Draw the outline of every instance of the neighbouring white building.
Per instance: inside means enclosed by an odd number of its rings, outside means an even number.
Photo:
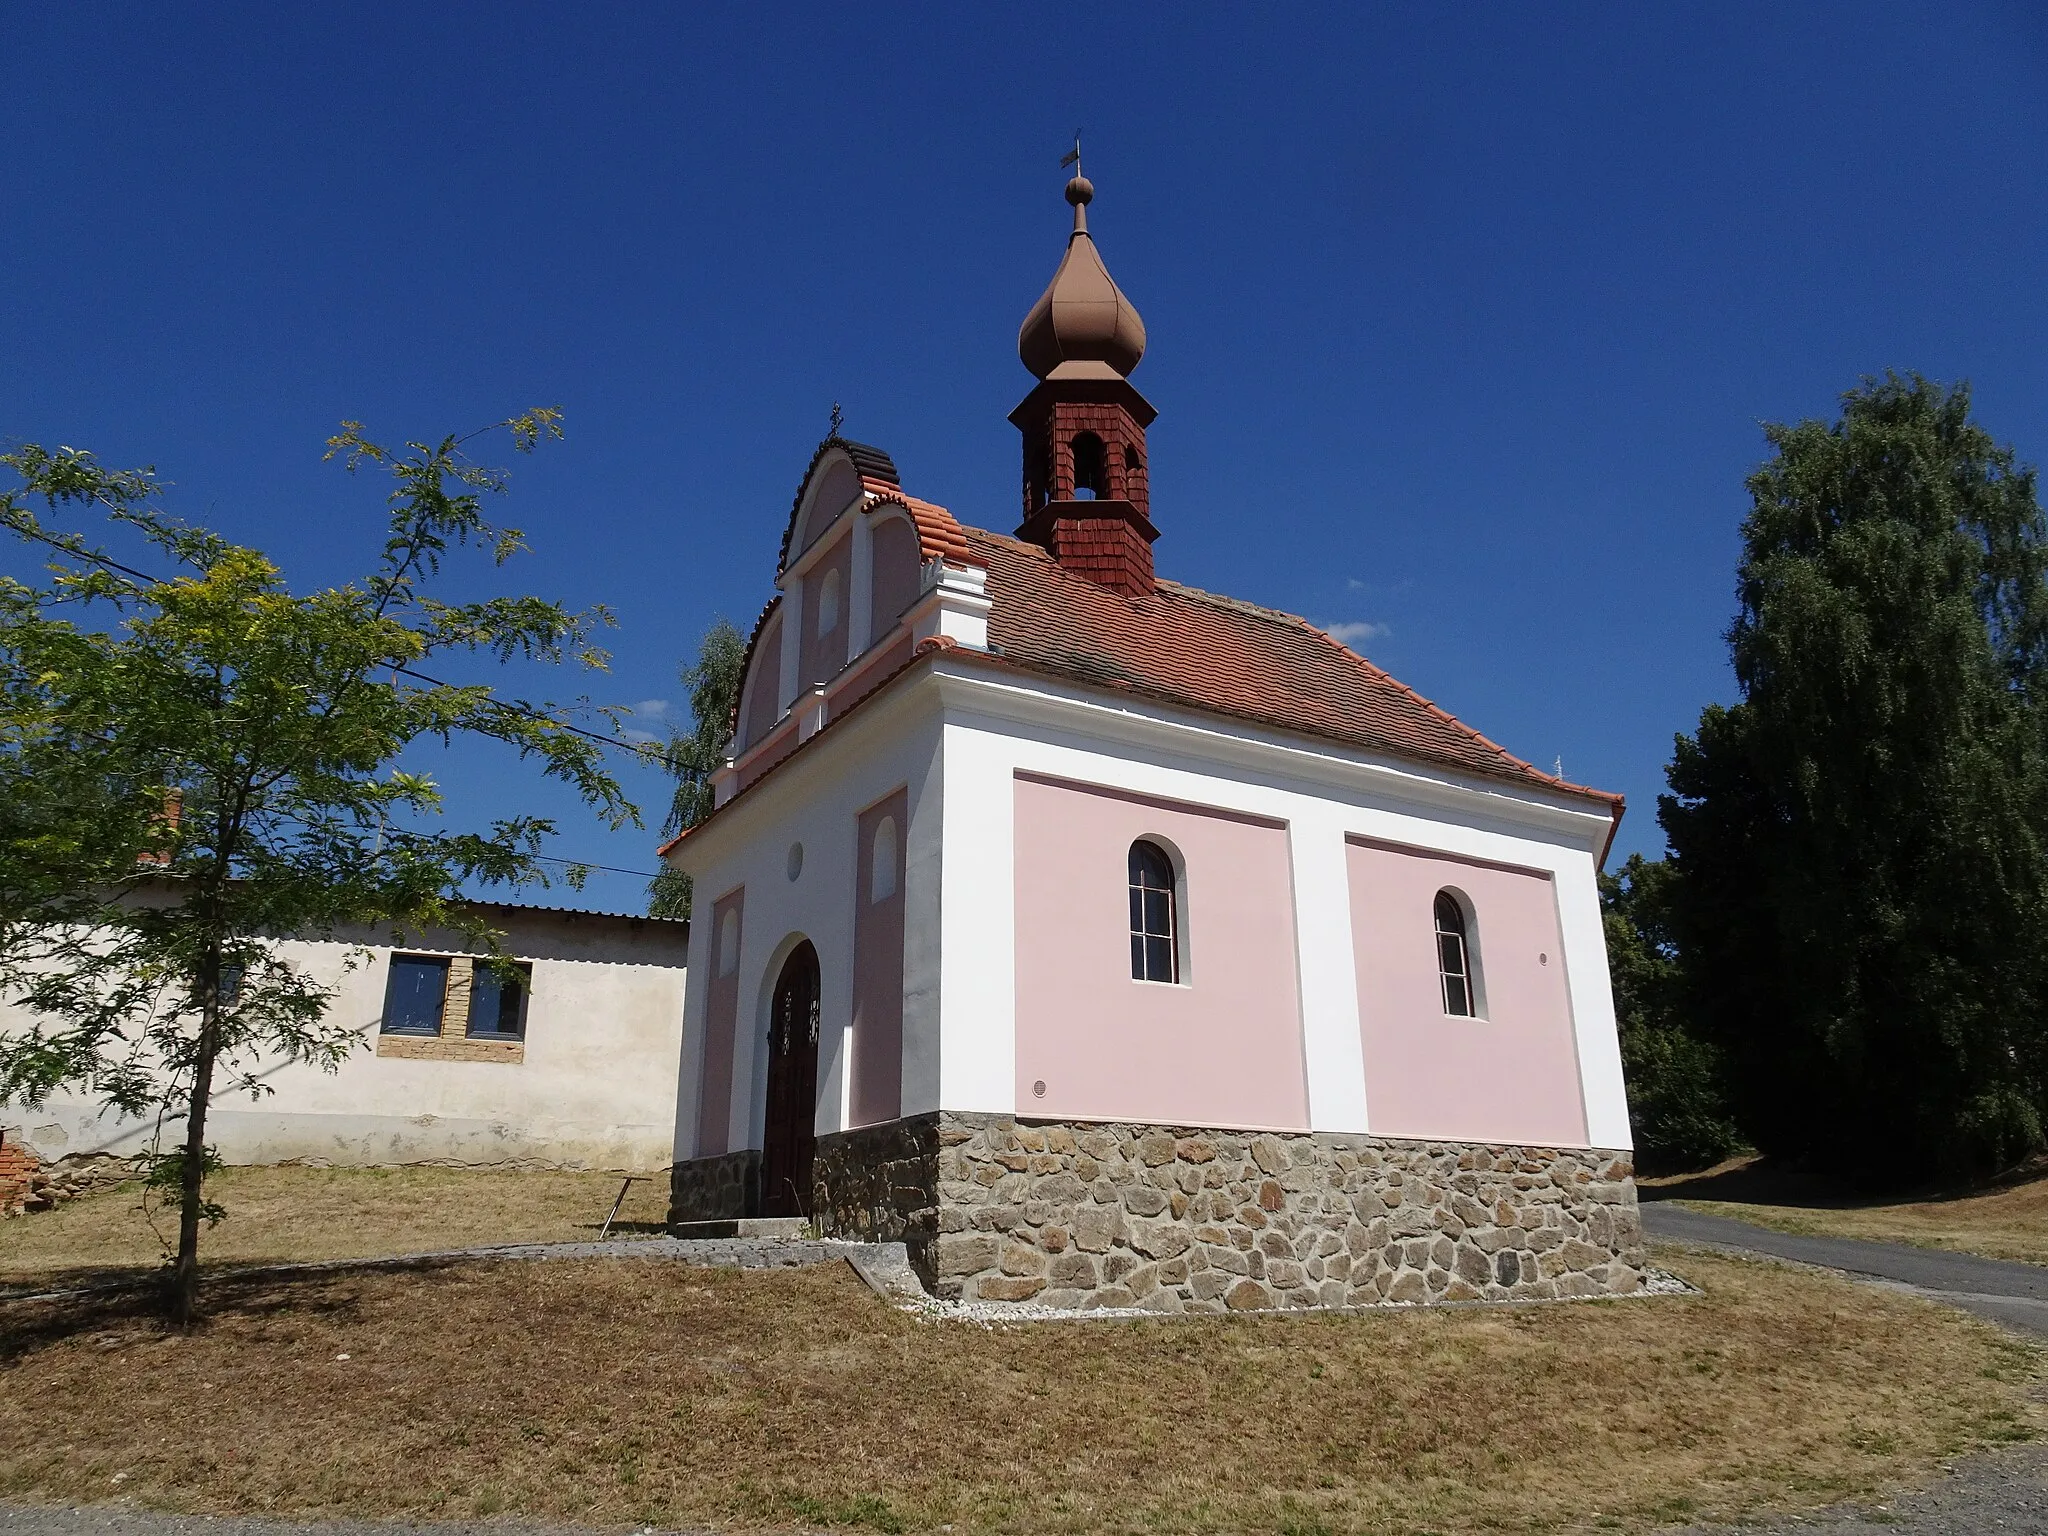
[[[1628,1118],[1595,881],[1622,801],[1536,770],[1301,619],[1157,578],[1146,430],[1156,413],[1128,380],[1146,345],[1138,314],[1108,275],[1085,224],[1093,187],[1076,176],[1067,254],[1020,333],[1019,354],[1038,382],[1009,418],[1023,433],[1023,522],[1011,536],[974,528],[911,494],[881,450],[829,437],[803,475],[750,654],[714,814],[663,850],[698,892],[671,1188],[674,1220],[804,1213],[831,1235],[905,1240],[926,1281],[951,1296],[1179,1310],[1632,1293],[1642,1284]],[[1283,507],[1246,516],[1242,538],[1285,537]]]
[[[334,991],[333,1013],[354,1028],[361,1042],[336,1071],[286,1061],[258,1071],[264,1095],[220,1093],[209,1112],[209,1140],[227,1163],[514,1165],[654,1171],[670,1163],[684,997],[687,923],[534,906],[476,903],[531,980],[525,993],[477,967],[462,935],[430,932],[395,946],[388,935],[368,931],[280,943],[282,954]],[[133,1155],[152,1144],[157,1124],[114,1116],[90,1098],[65,1095],[36,1109],[0,1105],[0,1128],[48,1160],[80,1155]],[[18,1007],[0,1002],[0,1036],[27,1022]],[[164,1142],[176,1143],[181,1127],[172,1123]]]

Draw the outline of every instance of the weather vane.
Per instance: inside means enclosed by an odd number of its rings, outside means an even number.
[[[1073,167],[1076,177],[1083,175],[1081,167],[1081,133],[1077,127],[1073,149],[1063,157],[1060,163],[1062,168]]]

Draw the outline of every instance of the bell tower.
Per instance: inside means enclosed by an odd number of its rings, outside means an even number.
[[[1148,594],[1155,588],[1151,545],[1159,533],[1150,520],[1145,432],[1157,413],[1127,379],[1143,356],[1146,337],[1141,317],[1110,277],[1087,229],[1086,210],[1094,195],[1092,184],[1078,173],[1065,188],[1075,218],[1067,249],[1050,285],[1026,318],[1019,332],[1019,357],[1040,382],[1008,417],[1022,432],[1024,518],[1016,537],[1044,546],[1059,564],[1100,585],[1133,597]]]

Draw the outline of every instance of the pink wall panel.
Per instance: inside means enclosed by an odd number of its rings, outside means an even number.
[[[848,627],[850,610],[851,530],[842,532],[805,574],[803,596],[804,619],[798,683],[800,688],[834,679],[847,663]],[[837,577],[838,609],[836,620],[830,632],[821,632],[819,606],[828,573]]]
[[[907,519],[899,516],[879,516],[873,521],[872,588],[872,621],[874,638],[883,636],[915,599],[919,592],[921,550],[917,534]]]
[[[1376,1135],[1584,1146],[1586,1123],[1554,889],[1549,876],[1354,840],[1347,849],[1369,1123]],[[1487,1017],[1454,1017],[1444,1014],[1432,912],[1436,894],[1447,887],[1462,893],[1473,919],[1470,933]]]
[[[904,851],[907,822],[907,791],[900,789],[859,815],[857,852],[851,1098],[851,1125],[860,1126],[895,1119],[901,1112],[902,1030],[904,963]],[[886,864],[877,864],[877,836],[889,824],[883,839]]]
[[[781,713],[779,700],[781,656],[780,643],[784,628],[782,611],[770,618],[757,644],[744,689],[744,703],[740,741],[742,748],[752,745],[762,739],[775,724]]]
[[[830,464],[810,499],[802,526],[796,530],[789,553],[792,561],[800,557],[830,526],[834,518],[861,494],[860,478],[853,466],[843,460]]]
[[[711,908],[711,934],[704,1051],[698,1110],[697,1156],[717,1155],[730,1150],[730,1117],[739,996],[738,940],[743,939],[744,916],[743,911],[744,887],[719,898]],[[728,943],[726,920],[731,916],[733,941]]]
[[[1036,1116],[1127,1120],[1191,1126],[1304,1129],[1307,1122],[1290,860],[1285,826],[1019,775],[1015,784],[1017,1112]],[[1133,839],[1158,836],[1180,852],[1185,864],[1187,965],[1180,985],[1133,981],[1130,974],[1127,855]]]

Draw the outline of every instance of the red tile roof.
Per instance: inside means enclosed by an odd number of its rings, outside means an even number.
[[[971,560],[964,529],[946,508],[910,496],[892,484],[863,477],[862,487],[876,498],[876,504],[893,504],[903,507],[909,514],[918,531],[922,559],[945,558],[957,564]]]
[[[1416,761],[1596,801],[1612,818],[1606,842],[1610,848],[1624,808],[1624,797],[1547,774],[1502,748],[1300,617],[1164,580],[1147,596],[1125,596],[1064,569],[1042,547],[959,524],[946,509],[864,477],[866,490],[908,509],[919,531],[924,556],[988,571],[990,653],[959,650],[949,639],[926,640],[906,662],[872,683],[789,757],[809,749],[895,679],[935,654],[976,659]],[[748,647],[748,667],[765,624],[781,600],[777,596],[764,609]],[[688,829],[659,849],[664,856],[695,829]],[[745,795],[784,765],[780,762],[739,794]]]
[[[1041,547],[976,529],[963,529],[969,563],[989,570],[991,648],[1006,662],[1036,672],[1493,778],[1527,783],[1620,806],[1621,797],[1570,783],[1517,758],[1299,617],[1162,580],[1151,595],[1127,598],[1060,567]]]

